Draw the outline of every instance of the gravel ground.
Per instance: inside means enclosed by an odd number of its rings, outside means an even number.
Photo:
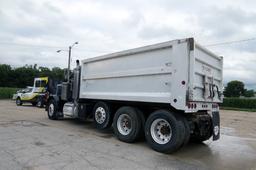
[[[5,100],[0,100],[0,169],[6,170],[25,169],[118,169],[256,169],[256,113],[250,112],[227,111],[221,110],[221,139],[215,142],[209,140],[202,144],[190,144],[177,152],[173,154],[162,154],[154,151],[148,147],[144,141],[132,144],[123,143],[117,140],[110,129],[102,132],[97,131],[89,121],[85,122],[76,120],[68,119],[56,121],[49,120],[44,110],[27,105],[17,107],[13,101]]]

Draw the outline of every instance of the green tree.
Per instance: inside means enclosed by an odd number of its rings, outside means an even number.
[[[59,80],[63,80],[64,78],[64,70],[58,67],[53,67],[51,71],[51,75],[54,79]]]
[[[254,92],[255,94],[254,90],[245,90],[244,95],[246,97],[254,97]]]
[[[0,64],[0,87],[8,87],[10,84],[10,75],[12,71],[12,69],[10,65],[2,64]]]
[[[14,87],[23,88],[27,86],[32,86],[34,82],[34,78],[37,77],[42,77],[46,76],[58,81],[60,81],[64,79],[64,69],[62,69],[58,67],[52,67],[54,68],[50,69],[47,67],[37,67],[37,64],[31,65],[26,65],[22,67],[14,68],[13,69],[10,65],[4,64],[0,64],[0,87]]]
[[[239,97],[243,95],[244,95],[245,90],[244,87],[244,83],[240,81],[234,80],[235,81],[230,81],[227,85],[224,91],[224,96],[227,97]]]

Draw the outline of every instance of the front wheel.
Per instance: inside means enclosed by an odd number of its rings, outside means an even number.
[[[57,120],[58,119],[57,106],[56,102],[54,100],[50,100],[48,106],[47,112],[48,114],[48,118],[52,120]]]
[[[108,103],[103,102],[99,102],[94,106],[93,113],[94,123],[97,129],[101,129],[99,130],[105,129],[111,126],[112,122],[112,115],[110,105],[106,104]]]
[[[159,152],[168,153],[170,153],[176,151],[180,146],[183,141],[183,136],[185,135],[180,135],[183,133],[183,129],[180,122],[171,112],[164,110],[158,110],[154,112],[148,117],[148,118],[145,125],[145,135],[147,142],[151,148]]]
[[[22,104],[22,102],[19,96],[16,100],[16,104],[17,106],[21,106]]]

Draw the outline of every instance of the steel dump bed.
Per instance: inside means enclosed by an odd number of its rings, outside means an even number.
[[[193,38],[175,40],[133,49],[83,60],[81,67],[81,74],[79,99],[93,99],[121,101],[147,102],[158,103],[167,103],[179,110],[186,110],[188,102],[205,103],[218,103],[222,101],[222,92],[223,84],[222,80],[223,62],[222,57],[219,57],[196,43]]]

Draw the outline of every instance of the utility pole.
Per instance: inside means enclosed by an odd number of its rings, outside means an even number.
[[[75,45],[79,43],[77,42],[76,41],[73,45],[69,46],[68,53],[69,53],[68,56],[68,67],[67,80],[69,83],[70,79],[70,69],[71,55],[71,51],[74,46]],[[58,53],[62,51],[68,51],[66,50],[57,50],[57,54]]]
[[[71,51],[72,47],[70,45],[69,47],[69,51],[68,64],[68,71],[67,75],[68,77],[67,81],[70,82],[70,64],[71,60],[70,62],[71,58]]]

